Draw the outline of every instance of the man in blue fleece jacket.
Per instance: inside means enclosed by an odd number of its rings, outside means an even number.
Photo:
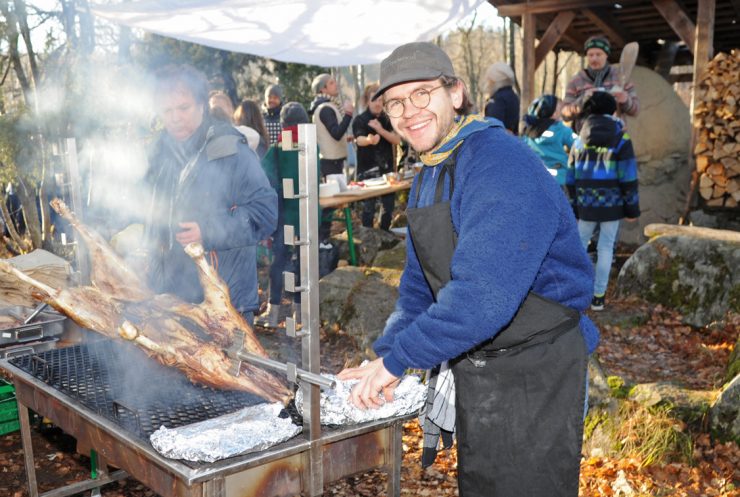
[[[464,84],[455,75],[449,56],[432,43],[411,43],[398,48],[381,63],[381,86],[373,98],[382,98],[395,131],[419,153],[425,166],[415,180],[409,196],[407,262],[400,282],[398,303],[374,349],[379,358],[366,365],[341,371],[340,380],[358,379],[349,399],[358,407],[373,408],[393,398],[393,390],[407,368],[431,369],[430,389],[423,423],[425,432],[423,464],[432,463],[440,434],[445,447],[451,445],[450,435],[454,430],[458,441],[458,483],[461,496],[577,496],[586,381],[587,356],[598,344],[598,331],[583,312],[590,304],[594,271],[580,241],[573,211],[555,181],[525,144],[507,134],[499,121],[467,114],[470,106]]]

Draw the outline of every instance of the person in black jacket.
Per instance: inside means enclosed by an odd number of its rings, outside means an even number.
[[[368,108],[353,120],[352,127],[357,146],[358,170],[358,179],[362,180],[381,177],[393,171],[393,146],[400,144],[400,137],[394,132],[389,119],[383,111],[382,100],[370,100],[379,87],[379,83],[371,83],[366,86],[363,95],[363,101]],[[381,212],[380,229],[388,231],[390,227],[395,201],[395,192],[379,197],[382,207]],[[366,227],[373,227],[377,197],[363,201],[362,225]]]
[[[485,116],[495,118],[502,122],[507,130],[513,134],[518,135],[520,101],[518,95],[514,92],[513,87],[515,80],[515,75],[511,67],[507,64],[503,62],[498,62],[491,65],[486,72],[486,79],[491,96],[485,107]]]

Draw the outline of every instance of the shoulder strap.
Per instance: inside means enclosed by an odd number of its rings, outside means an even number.
[[[456,158],[459,149],[458,147],[441,166],[441,171],[435,187],[435,192],[434,203],[438,203],[442,201],[442,197],[444,189],[444,181],[446,176],[450,176],[449,191],[449,199],[451,199],[454,191],[455,183]],[[420,196],[420,192],[423,181],[424,174],[427,169],[424,165],[419,175],[415,197],[415,205],[418,206]]]

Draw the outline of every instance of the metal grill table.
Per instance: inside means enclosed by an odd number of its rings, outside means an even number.
[[[42,495],[48,497],[61,497],[75,494],[130,475],[163,497],[211,497],[290,496],[306,491],[311,443],[304,434],[265,450],[212,463],[196,463],[165,458],[153,449],[148,440],[148,434],[159,427],[159,423],[187,424],[202,419],[208,419],[262,400],[250,394],[218,391],[193,385],[180,373],[153,363],[145,368],[131,359],[125,343],[106,340],[95,343],[0,361],[0,368],[8,372],[15,386],[31,497],[39,496],[35,479],[27,407],[46,417],[77,440],[78,452],[85,453],[95,449],[101,459],[101,467],[108,464],[123,470],[109,475],[104,472],[102,478],[50,491]],[[350,426],[323,429],[319,445],[324,468],[324,484],[377,467],[389,472],[389,495],[400,495],[401,428],[408,416]],[[158,402],[148,405],[143,400],[150,389],[159,393],[162,400],[169,395],[167,385],[180,388],[183,384],[212,399],[204,401],[196,395],[179,399],[182,412],[173,407],[164,410]],[[128,389],[125,380],[116,374],[121,363],[149,378]],[[124,403],[131,402],[127,409],[116,408],[115,392],[123,392]],[[82,384],[78,376],[95,378],[92,384]],[[140,426],[132,420],[134,408],[139,410]],[[151,367],[161,373],[152,375]]]

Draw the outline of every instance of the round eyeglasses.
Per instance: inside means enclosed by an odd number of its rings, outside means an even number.
[[[427,90],[427,89],[420,88],[413,91],[408,97],[400,99],[392,99],[385,102],[383,106],[386,113],[389,117],[396,118],[400,117],[404,114],[405,108],[405,101],[409,100],[414,107],[418,109],[424,109],[429,105],[431,98],[431,93],[437,89],[444,87],[444,84]]]

